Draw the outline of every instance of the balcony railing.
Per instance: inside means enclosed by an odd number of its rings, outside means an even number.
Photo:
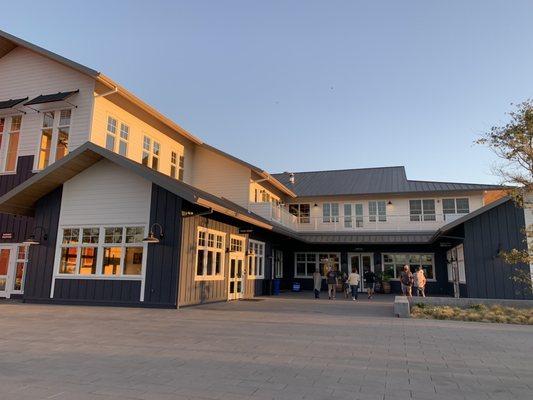
[[[297,217],[289,213],[284,207],[265,202],[266,203],[251,203],[249,209],[253,212],[268,220],[279,224],[294,231],[303,232],[347,232],[370,231],[433,231],[466,214],[446,214],[404,215],[390,214],[385,216],[373,215],[317,217]]]

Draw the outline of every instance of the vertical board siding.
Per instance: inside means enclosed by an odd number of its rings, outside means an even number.
[[[165,306],[177,306],[177,296],[181,241],[182,218],[181,214],[182,204],[181,198],[154,184],[152,185],[151,200],[150,225],[157,223],[163,227],[163,236],[158,244],[149,244],[148,248],[144,303]],[[153,227],[156,235],[160,234],[159,227]]]
[[[43,239],[39,245],[30,246],[25,282],[24,299],[31,300],[41,300],[45,299],[49,300],[54,263],[61,200],[62,190],[62,186],[42,198],[37,202],[35,216],[35,226],[42,226],[49,237],[45,242]]]
[[[512,276],[518,270],[529,271],[529,266],[524,264],[510,265],[505,263],[498,255],[500,251],[508,251],[512,249],[525,250],[527,246],[523,231],[525,223],[523,210],[515,206],[513,202],[510,200],[470,220],[465,223],[465,238],[464,242],[466,279],[468,297],[479,298],[502,298],[511,299],[532,298],[531,294],[526,292],[520,284],[513,281]]]
[[[224,280],[195,281],[195,268],[197,244],[197,230],[199,226],[225,233],[225,248],[229,247],[230,234],[241,236],[248,240],[247,234],[239,234],[239,226],[232,225],[233,222],[228,219],[202,216],[194,216],[192,217],[183,218],[183,227],[180,266],[179,295],[179,305],[183,306],[199,304],[218,301],[226,301],[228,297],[229,259],[229,254],[227,251],[223,256],[224,264],[223,268],[224,276]],[[247,279],[245,274],[244,281],[244,298],[251,298],[262,293],[263,279]],[[270,254],[265,251],[265,266],[268,261],[267,255]],[[247,258],[245,256],[244,268],[248,268]]]
[[[0,239],[0,243],[19,243],[26,239],[30,235],[33,228],[33,218],[21,216],[17,216],[0,213],[0,233],[12,233],[13,237],[10,239]],[[32,156],[24,156],[18,158],[17,169],[16,174],[0,175],[0,195],[4,194],[26,180],[33,176],[32,170],[34,157]]]
[[[110,303],[125,304],[138,304],[141,285],[141,281],[104,280],[82,279],[56,279],[54,289],[54,300],[67,301],[77,301],[85,303],[90,302],[112,304]]]

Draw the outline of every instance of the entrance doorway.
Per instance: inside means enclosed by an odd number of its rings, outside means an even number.
[[[0,245],[0,297],[5,298],[9,298],[13,295],[19,295],[23,293],[24,278],[27,260],[27,247],[22,245],[12,244],[8,245]]]
[[[244,288],[243,276],[244,264],[244,254],[236,253],[231,253],[229,259],[230,263],[229,270],[229,281],[228,300],[235,300],[243,298]]]
[[[359,273],[361,277],[361,282],[359,286],[359,291],[364,293],[367,289],[364,280],[364,276],[365,272],[370,271],[374,272],[374,260],[373,253],[349,253],[348,258],[349,272],[351,272],[352,268],[355,267]]]

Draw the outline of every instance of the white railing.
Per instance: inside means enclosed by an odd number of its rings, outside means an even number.
[[[270,221],[272,221],[292,230],[300,232],[347,232],[370,231],[434,231],[446,224],[464,215],[465,214],[442,214],[420,215],[397,215],[393,214],[384,216],[372,216],[368,215],[356,216],[308,217],[298,218],[288,212],[286,208],[271,203],[266,202],[262,203],[250,203],[249,210]]]

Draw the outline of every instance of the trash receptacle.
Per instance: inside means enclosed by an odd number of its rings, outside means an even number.
[[[275,295],[279,295],[280,293],[280,279],[274,279],[273,282],[273,294]]]

